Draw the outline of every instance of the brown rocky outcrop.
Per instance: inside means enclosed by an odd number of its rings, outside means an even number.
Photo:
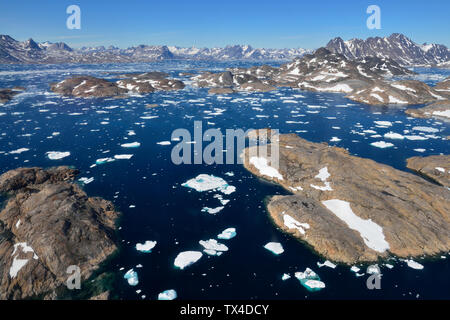
[[[114,231],[117,214],[111,202],[95,197],[88,197],[78,184],[72,182],[78,171],[67,167],[57,167],[45,170],[40,168],[21,168],[9,171],[0,176],[0,193],[8,196],[0,215],[0,299],[17,299],[34,298],[55,299],[57,289],[64,286],[69,276],[67,272],[68,266],[79,266],[82,280],[89,278],[100,263],[116,250]]]
[[[432,155],[434,156],[420,157],[414,157],[407,159],[407,166],[408,168],[417,172],[422,175],[427,177],[439,184],[448,188],[450,188],[450,155]]]
[[[409,109],[405,110],[405,113],[413,117],[420,118],[424,118],[439,117],[445,119],[450,119],[450,100],[440,100],[430,104],[424,107],[415,109]]]
[[[255,175],[275,182],[294,194],[293,195],[272,197],[267,206],[274,223],[284,231],[309,244],[314,250],[328,259],[349,264],[366,261],[373,261],[393,255],[404,258],[438,254],[450,250],[450,191],[446,188],[428,181],[414,174],[398,170],[371,160],[350,155],[345,149],[329,146],[325,143],[311,143],[294,134],[278,135],[279,151],[279,169],[265,166],[267,159],[249,158],[251,147],[244,150],[244,166]],[[339,217],[338,208],[330,209],[325,204],[341,206],[341,210],[347,209],[347,218]],[[361,228],[371,229],[372,235],[363,234]]]
[[[8,102],[16,95],[25,90],[25,88],[19,87],[15,87],[11,89],[7,88],[3,88],[5,89],[0,88],[0,105]]]

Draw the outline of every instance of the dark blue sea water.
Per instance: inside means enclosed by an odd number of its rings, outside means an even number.
[[[221,70],[231,66],[250,66],[250,63],[222,63],[173,61],[149,64],[57,65],[25,66],[0,66],[0,87],[23,86],[28,90],[0,109],[0,173],[22,166],[37,166],[72,165],[81,171],[80,177],[94,178],[93,182],[83,187],[90,196],[99,196],[112,201],[123,214],[120,223],[121,248],[118,255],[104,268],[117,277],[112,289],[113,296],[122,299],[156,299],[158,294],[167,289],[175,289],[180,299],[393,299],[450,299],[450,257],[448,253],[433,259],[415,259],[425,266],[423,270],[410,269],[403,261],[392,260],[393,270],[380,264],[382,274],[381,290],[368,290],[366,286],[367,275],[358,278],[347,266],[338,265],[336,269],[316,266],[324,260],[312,252],[303,244],[279,231],[271,223],[264,205],[266,196],[288,193],[279,187],[259,179],[249,173],[240,165],[174,165],[171,160],[172,145],[160,145],[156,142],[171,140],[172,130],[183,127],[193,133],[194,121],[202,121],[204,128],[277,128],[282,133],[294,133],[313,142],[327,142],[335,136],[342,140],[330,144],[346,148],[353,154],[371,159],[405,170],[405,159],[412,156],[449,153],[450,125],[444,121],[407,118],[400,107],[371,107],[352,102],[339,94],[314,93],[288,89],[267,93],[238,93],[227,96],[207,96],[207,89],[197,89],[188,85],[184,90],[173,92],[160,92],[123,99],[76,99],[62,98],[49,92],[49,84],[75,74],[87,74],[104,77],[106,72],[165,71],[178,78],[179,71]],[[231,200],[220,213],[213,215],[200,211],[204,206],[215,207],[219,205],[212,193],[200,193],[180,185],[202,173],[223,177],[237,191],[224,197]],[[221,241],[229,247],[229,251],[218,257],[205,255],[195,264],[183,270],[175,269],[172,263],[179,252],[189,250],[203,250],[197,241],[211,239],[228,227],[236,227],[236,238]],[[311,294],[293,277],[295,271],[304,271],[306,267],[313,268],[327,285],[325,289]],[[431,84],[448,76],[448,71],[420,68],[421,77]],[[118,154],[134,154],[130,160],[120,160],[93,167],[97,159],[111,157]],[[269,241],[281,242],[286,251],[278,257],[262,247]],[[382,137],[390,131],[406,135],[421,136],[424,140],[393,140]],[[152,253],[137,252],[134,245],[147,240],[158,241]],[[131,267],[138,273],[139,284],[132,288],[122,276]],[[49,160],[45,153],[50,151],[69,151],[71,155],[60,160]],[[392,148],[381,149],[369,145],[377,140],[395,144]],[[120,144],[137,141],[141,143],[140,148],[124,149]],[[374,121],[390,121],[391,127],[379,127]],[[282,273],[290,273],[292,278],[286,281],[281,280]],[[20,148],[30,149],[19,154],[9,153]],[[160,104],[158,108],[146,109],[145,104]],[[420,131],[417,127],[434,128],[430,132]],[[158,116],[148,120],[144,116]]]

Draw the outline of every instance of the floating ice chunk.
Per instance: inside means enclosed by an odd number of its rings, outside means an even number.
[[[284,281],[289,279],[292,277],[288,274],[285,273],[283,274],[281,279]]]
[[[234,228],[228,228],[223,231],[216,237],[219,239],[228,240],[234,238],[236,235],[236,229]]]
[[[413,260],[409,259],[410,260],[405,260],[405,261],[408,266],[409,267],[417,270],[421,270],[425,267],[423,265]]]
[[[194,189],[199,192],[202,192],[212,190],[216,190],[221,192],[225,194],[230,194],[236,190],[235,186],[230,186],[224,179],[210,175],[204,174],[200,174],[195,178],[191,179],[186,182],[182,184],[182,186]]]
[[[187,251],[179,253],[174,262],[175,266],[181,269],[183,269],[186,267],[191,265],[196,262],[203,256],[202,252],[196,251]]]
[[[139,283],[138,279],[138,275],[137,272],[132,269],[130,269],[125,273],[124,277],[127,281],[130,286],[135,286]]]
[[[78,180],[81,182],[85,184],[85,185],[90,183],[94,181],[94,177],[89,178],[85,177],[82,177]]]
[[[284,225],[289,229],[297,229],[300,233],[304,235],[305,233],[305,229],[309,229],[310,227],[310,225],[306,223],[301,223],[299,222],[295,219],[290,216],[291,215],[284,214],[283,217]]]
[[[278,255],[284,252],[284,250],[281,244],[277,242],[269,242],[263,247],[266,249],[277,255]]]
[[[312,270],[309,268],[305,268],[307,269],[303,272],[297,272],[296,271],[295,276],[306,289],[311,292],[320,290],[324,288],[325,288],[325,283],[321,281],[320,282],[320,277]]]
[[[420,126],[415,126],[417,127],[413,127],[412,130],[424,132],[431,133],[435,133],[439,132],[439,129],[434,128],[430,127]]]
[[[378,148],[385,148],[391,147],[395,146],[391,143],[390,143],[383,141],[376,141],[378,142],[374,142],[369,145],[371,145]]]
[[[62,159],[66,157],[70,156],[70,152],[66,152],[52,151],[48,151],[50,152],[46,152],[47,157],[51,160],[57,160]]]
[[[374,123],[380,126],[387,127],[388,127],[392,126],[392,122],[388,121],[374,121]]]
[[[19,148],[21,149],[17,149],[9,152],[9,154],[20,154],[24,152],[29,151],[29,149],[27,148]]]
[[[155,246],[156,246],[157,242],[158,241],[152,241],[147,240],[144,244],[138,243],[137,243],[135,247],[138,251],[146,253],[150,253]]]
[[[258,169],[261,175],[267,176],[271,178],[276,178],[280,180],[283,180],[283,178],[276,168],[274,168],[268,165],[268,161],[266,158],[260,157],[251,157],[250,159],[250,163],[257,169]]]
[[[121,147],[126,148],[135,148],[140,147],[141,144],[138,142],[131,142],[133,143],[129,143],[121,144]]]
[[[360,271],[360,268],[356,266],[352,266],[350,269],[352,272],[357,273]]]
[[[221,211],[224,207],[225,206],[218,206],[220,207],[212,208],[206,207],[202,208],[201,212],[206,212],[210,214],[215,214]]]
[[[390,269],[394,268],[394,266],[390,264],[386,263],[383,265]]]
[[[132,158],[133,156],[133,154],[121,154],[117,155],[114,155],[114,159],[119,160],[128,160]]]
[[[428,140],[428,138],[423,136],[417,135],[405,135],[405,138],[409,140]]]
[[[350,206],[350,203],[346,201],[335,199],[322,201],[326,208],[347,224],[349,228],[359,232],[365,244],[370,248],[378,252],[383,252],[389,249],[389,243],[385,239],[382,227],[375,223],[370,219],[366,220],[362,219],[353,212]]]
[[[414,151],[422,153],[426,151],[426,149],[420,148],[416,148],[418,149],[413,149]]]
[[[210,239],[210,240],[203,241],[205,240],[200,240],[198,243],[204,247],[204,252],[210,255],[219,255],[223,253],[224,252],[228,251],[228,247],[225,245],[218,242],[214,239]]]
[[[337,142],[341,141],[341,139],[337,137],[332,137],[332,139],[330,139],[330,142]]]
[[[96,164],[99,165],[115,161],[115,159],[113,158],[107,157],[109,158],[101,158],[96,160]]]
[[[379,266],[376,264],[372,265],[371,265],[367,267],[366,273],[369,274],[379,274],[381,273],[380,270]]]
[[[161,146],[169,145],[172,143],[169,141],[160,141],[162,142],[157,142],[158,145],[163,145]]]
[[[318,263],[316,264],[320,267],[318,268],[325,266],[326,266],[333,269],[336,268],[336,264],[333,263],[328,260],[327,260],[323,263],[316,262]]]
[[[159,293],[158,298],[158,300],[173,300],[177,298],[177,292],[175,290],[171,289],[170,290],[166,290],[161,293]]]
[[[391,139],[399,139],[401,140],[405,138],[403,135],[396,133],[395,133],[391,131],[391,132],[384,134],[384,138]]]

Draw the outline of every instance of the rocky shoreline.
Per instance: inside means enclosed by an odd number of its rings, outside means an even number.
[[[450,250],[450,189],[428,181],[414,174],[398,170],[371,160],[350,155],[345,149],[329,146],[325,143],[312,143],[292,134],[278,135],[280,149],[279,168],[272,168],[268,162],[254,157],[249,159],[252,150],[244,149],[244,167],[257,176],[274,182],[282,186],[293,194],[286,196],[274,196],[268,201],[267,208],[272,219],[279,228],[311,246],[314,251],[330,260],[347,264],[375,261],[393,256],[405,258],[439,254]]]
[[[88,279],[98,267],[104,261],[117,249],[115,234],[115,221],[119,215],[111,202],[95,197],[88,197],[78,184],[73,182],[74,177],[78,174],[77,170],[62,166],[47,169],[37,168],[21,168],[9,171],[0,176],[0,193],[7,196],[0,214],[0,299],[28,299],[32,298],[49,299],[58,299],[57,291],[65,287],[69,275],[67,271],[70,266],[78,266],[80,271],[81,281]]]

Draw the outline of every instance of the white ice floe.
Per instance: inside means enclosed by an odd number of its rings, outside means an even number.
[[[330,142],[337,142],[341,141],[341,139],[337,137],[332,137],[330,140]]]
[[[333,269],[336,268],[336,264],[335,264],[328,260],[327,260],[323,263],[317,262],[317,266],[318,264],[319,268],[325,266],[326,266]]]
[[[388,127],[392,126],[392,122],[388,121],[374,121],[375,124],[379,126],[386,127]]]
[[[369,265],[367,268],[366,273],[369,274],[380,274],[381,272],[379,266],[376,264],[372,265]]]
[[[288,274],[285,273],[283,274],[281,279],[284,281],[289,279],[292,277]]]
[[[115,159],[113,158],[107,157],[109,158],[101,158],[96,160],[96,164],[99,165],[115,161]]]
[[[130,286],[135,286],[139,283],[138,279],[138,275],[137,272],[132,269],[130,269],[125,273],[124,277],[127,281]]]
[[[295,219],[290,216],[291,215],[284,214],[283,217],[284,225],[289,229],[297,229],[300,233],[304,235],[305,233],[305,229],[309,229],[310,227],[310,225],[306,223],[301,223]]]
[[[177,298],[177,292],[175,290],[171,289],[170,290],[166,290],[158,294],[158,300],[173,300]]]
[[[347,224],[349,228],[359,232],[365,244],[370,248],[378,252],[383,252],[389,249],[389,243],[385,239],[382,227],[375,223],[370,219],[366,220],[362,219],[353,212],[350,206],[350,203],[346,201],[335,199],[322,201],[326,208]]]
[[[169,145],[172,143],[169,141],[160,141],[162,142],[157,142],[158,145],[167,146],[165,145]]]
[[[350,269],[352,272],[357,273],[360,271],[360,268],[356,266],[352,266]]]
[[[223,231],[217,236],[218,239],[227,240],[234,238],[236,235],[236,229],[234,228],[228,228]]]
[[[307,269],[303,272],[297,272],[296,271],[295,276],[305,288],[309,291],[317,291],[322,289],[325,288],[325,283],[321,281],[320,282],[320,277],[314,271],[309,268],[305,268]]]
[[[29,149],[27,148],[19,148],[21,149],[17,149],[9,152],[9,154],[20,154],[24,152],[29,151]]]
[[[70,156],[70,152],[66,152],[52,151],[48,151],[50,152],[46,152],[47,157],[51,160],[57,160],[62,159],[66,157]]]
[[[121,147],[126,148],[135,148],[140,147],[141,144],[138,142],[133,142],[131,143],[127,143],[121,144]]]
[[[121,154],[117,155],[114,155],[114,159],[119,160],[128,160],[132,158],[133,156],[133,154]]]
[[[430,127],[420,126],[416,126],[412,128],[412,130],[424,132],[431,133],[435,133],[439,132],[439,129],[434,128]]]
[[[224,252],[228,251],[228,247],[225,245],[221,243],[217,242],[218,241],[214,239],[210,239],[208,240],[201,240],[200,239],[199,244],[204,247],[203,251],[209,255],[215,255],[219,256],[220,255]]]
[[[191,179],[181,185],[185,187],[191,188],[199,192],[209,191],[212,190],[219,191],[225,194],[230,194],[236,190],[235,186],[230,186],[225,180],[219,177],[213,175],[201,174],[195,178]]]
[[[90,183],[94,181],[94,177],[89,178],[85,177],[82,177],[77,180],[79,181],[85,184],[85,185]]]
[[[443,117],[450,118],[450,109],[442,111],[433,111],[432,115]]]
[[[421,270],[425,267],[423,265],[413,260],[409,259],[410,260],[405,260],[405,261],[408,266],[409,267],[417,270]]]
[[[385,134],[384,133],[384,138],[391,139],[396,139],[403,140],[405,137],[402,135],[398,133],[397,133],[390,131],[392,132],[389,132]]]
[[[152,241],[147,240],[144,244],[138,243],[137,243],[135,247],[138,251],[146,253],[150,253],[155,246],[156,246],[157,242],[158,241]]]
[[[186,251],[178,254],[174,262],[175,266],[181,269],[183,269],[191,265],[196,262],[203,256],[202,252],[196,251]]]
[[[266,176],[272,178],[276,178],[280,180],[283,180],[283,176],[279,173],[277,169],[268,165],[268,161],[266,158],[262,157],[251,157],[249,161],[256,169],[258,169],[261,175]]]
[[[378,142],[374,142],[369,145],[371,145],[378,148],[387,148],[395,146],[391,143],[383,141],[376,141]]]
[[[263,247],[266,249],[277,255],[278,255],[284,252],[284,250],[281,244],[277,242],[269,242]]]
[[[224,206],[218,206],[220,207],[213,208],[207,207],[203,207],[201,211],[204,212],[206,212],[210,214],[215,214],[219,212],[223,209],[224,209]]]

